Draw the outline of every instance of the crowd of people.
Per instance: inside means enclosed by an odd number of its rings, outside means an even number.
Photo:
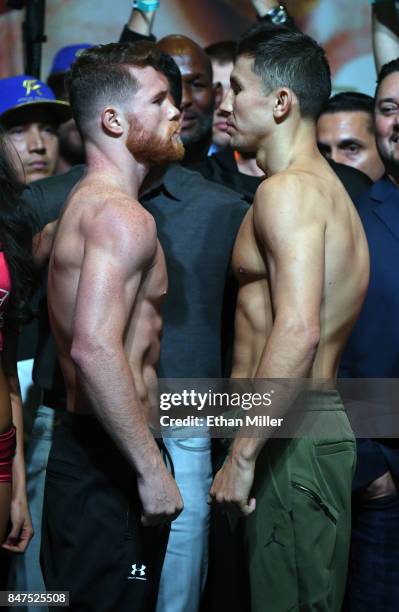
[[[251,0],[258,22],[237,41],[221,41],[204,48],[190,38],[175,33],[156,41],[153,32],[159,0],[136,0],[118,43],[69,45],[56,53],[47,83],[27,74],[0,79],[0,533],[9,564],[2,587],[15,592],[69,592],[69,608],[77,612],[286,612],[290,610],[334,612],[396,612],[399,577],[399,445],[396,438],[356,438],[335,383],[338,378],[396,378],[399,372],[399,338],[396,322],[399,303],[395,257],[399,250],[399,26],[394,0],[376,0],[371,10],[378,81],[374,98],[354,90],[331,95],[331,74],[323,48],[299,29],[285,7],[274,0]],[[278,438],[265,428],[260,435],[240,435],[224,441],[176,425],[163,438],[153,434],[159,427],[157,384],[158,379],[217,379],[274,380],[273,417],[283,417],[300,402],[330,436]],[[313,380],[312,391],[282,384],[282,380]],[[28,612],[36,606],[21,603],[20,608]]]

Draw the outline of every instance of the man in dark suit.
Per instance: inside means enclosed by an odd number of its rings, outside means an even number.
[[[375,122],[377,145],[387,173],[356,201],[369,243],[371,271],[369,289],[361,314],[350,338],[341,363],[341,376],[349,378],[399,378],[399,277],[397,263],[399,256],[399,58],[383,66],[379,75],[375,103]],[[349,579],[348,602],[350,611],[393,612],[398,610],[399,590],[399,439],[358,439],[358,464],[354,484],[354,508],[351,569]],[[367,386],[367,401],[378,410],[382,409],[380,397],[384,389],[371,381]]]

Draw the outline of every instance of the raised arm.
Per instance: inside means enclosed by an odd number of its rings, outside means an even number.
[[[377,72],[379,72],[383,65],[399,56],[399,22],[398,15],[394,0],[378,0],[372,4],[372,30],[374,55]]]
[[[156,40],[152,32],[156,13],[159,8],[159,3],[155,0],[141,0],[137,2],[134,2],[132,8],[128,22],[124,28],[120,37],[120,42],[135,42],[141,40],[147,40],[154,41]],[[151,8],[151,10],[146,9]]]
[[[143,212],[135,212],[127,209],[116,211],[114,206],[111,211],[100,213],[95,222],[90,221],[86,230],[85,254],[82,266],[75,311],[71,357],[75,365],[79,384],[97,416],[137,474],[139,494],[143,505],[143,524],[153,524],[173,520],[182,510],[182,502],[176,484],[166,469],[157,445],[148,428],[136,389],[130,367],[124,351],[124,336],[128,319],[133,309],[143,275],[153,258],[156,245],[156,234],[155,223]]]

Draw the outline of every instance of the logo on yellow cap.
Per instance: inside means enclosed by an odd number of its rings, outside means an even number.
[[[42,95],[41,88],[41,84],[36,81],[38,80],[32,79],[27,79],[23,81],[23,86],[26,90],[26,95],[28,96],[33,92],[40,96]]]

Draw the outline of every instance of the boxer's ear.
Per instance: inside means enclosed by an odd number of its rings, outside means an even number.
[[[291,89],[283,87],[276,90],[275,94],[275,98],[273,106],[273,115],[276,121],[280,122],[286,118],[290,112],[293,106],[294,100],[298,100]]]
[[[103,129],[110,135],[117,137],[122,135],[124,131],[124,125],[121,112],[117,107],[107,106],[102,112],[101,117],[101,121]]]

